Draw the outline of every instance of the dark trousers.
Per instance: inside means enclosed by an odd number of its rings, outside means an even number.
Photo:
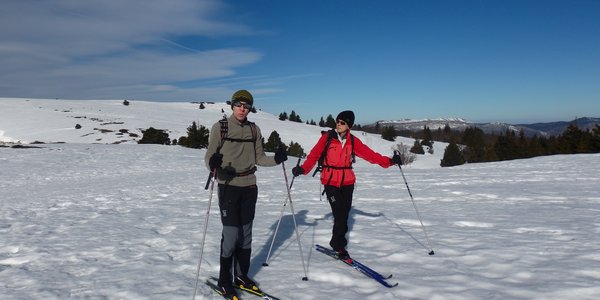
[[[241,187],[219,184],[219,206],[223,228],[222,233],[220,263],[219,286],[231,285],[232,269],[235,261],[235,272],[236,276],[247,276],[250,265],[253,220],[255,216],[255,209],[258,192],[256,185],[245,187]]]
[[[325,185],[325,192],[331,208],[334,219],[334,223],[332,231],[332,236],[330,241],[330,245],[334,250],[345,249],[347,242],[346,236],[348,229],[348,220],[350,211],[352,204],[354,185],[340,186],[342,187],[331,186]]]

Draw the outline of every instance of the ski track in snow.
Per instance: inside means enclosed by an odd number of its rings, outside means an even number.
[[[287,196],[281,167],[259,168],[259,198],[254,229],[252,276],[269,292],[284,299],[596,299],[600,298],[600,229],[597,167],[600,155],[570,155],[432,169],[405,169],[405,173],[436,255],[427,255],[429,247],[398,168],[382,169],[359,160],[355,166],[358,178],[353,209],[350,219],[349,250],[352,256],[380,272],[395,274],[389,282],[400,282],[398,287],[388,290],[357,272],[313,250],[314,243],[328,245],[332,219],[327,201],[320,201],[318,180],[310,176],[295,178],[292,195],[309,281],[300,281],[304,274],[289,206],[282,206]],[[0,188],[2,192],[0,215],[0,295],[5,299],[191,299],[209,195],[204,189],[207,175],[203,160],[204,151],[171,146],[59,144],[36,149],[0,149]],[[214,194],[201,269],[198,299],[217,299],[203,283],[205,278],[217,275],[220,232],[217,198]],[[284,213],[267,267],[263,267],[282,207]]]

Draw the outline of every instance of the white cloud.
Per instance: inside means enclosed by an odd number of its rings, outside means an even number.
[[[43,1],[11,0],[3,2],[0,12],[0,32],[3,42],[0,48],[0,96],[99,98],[98,91],[110,98],[130,97],[134,95],[144,95],[149,89],[140,87],[172,85],[171,94],[162,96],[175,98],[186,88],[173,86],[179,82],[235,76],[237,68],[258,62],[262,55],[254,49],[242,48],[213,48],[196,50],[177,41],[183,37],[210,38],[252,34],[252,30],[244,25],[232,23],[230,18],[224,18],[228,8],[219,1],[202,0],[161,1],[157,0],[125,1],[114,0],[102,1]],[[113,94],[108,87],[116,87]],[[128,94],[119,93],[127,90]]]

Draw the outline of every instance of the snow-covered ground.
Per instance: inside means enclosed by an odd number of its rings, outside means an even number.
[[[350,222],[349,249],[352,256],[382,273],[393,273],[398,287],[387,289],[356,271],[315,251],[314,243],[328,244],[332,218],[327,201],[320,201],[319,180],[309,176],[296,178],[291,192],[309,281],[300,280],[305,274],[296,239],[289,205],[284,206],[287,195],[282,166],[258,169],[259,198],[255,223],[251,274],[268,293],[286,299],[600,299],[600,190],[599,155],[564,155],[445,168],[438,167],[442,149],[433,155],[419,157],[414,165],[403,169],[436,255],[428,255],[428,243],[398,168],[383,169],[359,159],[355,166],[358,179]],[[204,151],[174,146],[123,144],[93,144],[70,140],[63,132],[48,140],[69,142],[65,144],[43,144],[31,149],[0,148],[0,299],[192,299],[202,236],[210,195],[204,188],[208,174],[203,161]],[[41,118],[37,114],[23,115],[38,107],[39,103],[6,113],[0,99],[0,136],[7,140],[39,140],[48,136],[63,117],[62,104],[48,112],[48,118],[35,120],[40,126],[32,126],[29,117]],[[199,282],[218,273],[220,225],[215,196],[213,194]],[[252,116],[266,133],[274,126],[283,138],[314,143],[319,130],[306,125],[267,119],[258,114]],[[145,119],[131,118],[131,127],[144,127],[157,118],[155,109],[148,108]],[[389,153],[390,142],[358,135],[383,153]],[[282,208],[284,214],[267,267],[263,267]],[[197,299],[219,299],[205,285],[199,284]],[[181,115],[180,125],[185,129],[192,121]],[[18,134],[21,126],[31,126],[27,136]],[[289,171],[296,161],[291,157],[284,165]],[[65,132],[75,128],[65,123]]]

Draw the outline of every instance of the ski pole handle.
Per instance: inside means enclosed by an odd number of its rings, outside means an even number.
[[[293,176],[291,181],[290,186],[289,188],[291,189],[293,185],[294,181],[294,180],[296,176]],[[301,159],[299,156],[296,167],[299,167]]]
[[[208,177],[207,180],[205,187],[205,190],[208,190],[210,185],[211,179],[212,179],[214,174],[216,174],[216,169],[210,172]]]

